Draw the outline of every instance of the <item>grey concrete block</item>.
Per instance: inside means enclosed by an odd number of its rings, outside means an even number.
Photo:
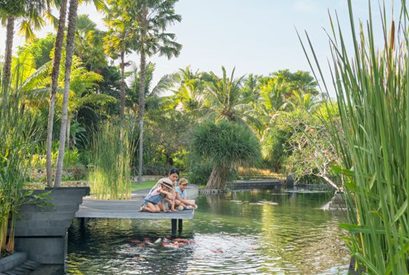
[[[43,265],[34,271],[29,274],[32,275],[46,275],[44,274],[51,275],[61,275],[65,274],[64,269],[64,265]]]
[[[15,239],[15,245],[16,249],[27,253],[28,258],[42,264],[46,264],[55,265],[57,271],[53,273],[37,273],[40,274],[63,274],[67,245],[67,230],[70,225],[79,206],[82,201],[82,197],[89,194],[89,188],[60,188],[52,189],[49,195],[49,201],[54,206],[45,208],[34,205],[25,205],[21,210],[21,218],[16,222]],[[37,267],[33,263],[29,263],[26,267],[31,270]],[[40,194],[47,191],[36,190],[33,194]]]
[[[0,272],[4,272],[8,270],[10,270],[22,264],[26,261],[27,257],[27,253],[21,252],[15,252],[15,253],[11,255],[0,259]]]
[[[57,237],[53,238],[49,237],[41,238],[28,238],[26,237],[22,238],[16,237],[15,242],[16,249],[23,251],[27,253],[28,258],[42,264],[64,264],[66,253],[66,236],[62,237]]]

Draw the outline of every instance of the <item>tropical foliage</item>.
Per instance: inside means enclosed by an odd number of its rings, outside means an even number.
[[[336,108],[331,114],[322,111],[327,103],[318,92],[317,83],[308,72],[283,70],[266,75],[251,75],[237,76],[234,68],[221,67],[221,72],[193,70],[189,67],[180,69],[173,74],[163,76],[154,84],[155,65],[149,59],[156,55],[170,58],[178,56],[182,46],[178,43],[174,33],[169,32],[169,26],[182,21],[175,9],[176,0],[96,0],[91,2],[104,14],[105,32],[85,15],[77,15],[77,8],[83,1],[72,0],[50,1],[7,1],[0,9],[0,13],[7,28],[7,46],[2,65],[2,93],[0,100],[5,112],[13,113],[14,117],[0,116],[1,132],[10,143],[2,144],[2,198],[9,208],[2,208],[2,221],[7,221],[13,211],[4,194],[14,194],[13,201],[18,202],[26,181],[39,181],[50,186],[59,186],[64,179],[88,179],[94,195],[106,199],[129,197],[131,179],[136,175],[149,174],[165,174],[170,167],[176,166],[192,176],[190,181],[201,184],[207,183],[207,188],[223,189],[227,180],[236,178],[243,165],[281,173],[293,173],[298,181],[310,179],[327,182],[340,189],[340,179],[330,167],[340,163],[332,143],[328,142],[327,123],[339,120]],[[34,33],[34,27],[41,27],[47,19],[58,29],[43,38],[27,37],[27,43],[13,52],[14,22],[32,28],[24,33]],[[2,222],[2,246],[7,235],[7,226]],[[16,155],[11,166],[7,157],[11,149]],[[19,184],[10,185],[12,177]],[[138,63],[131,59],[136,54]],[[17,10],[8,5],[17,5]]]

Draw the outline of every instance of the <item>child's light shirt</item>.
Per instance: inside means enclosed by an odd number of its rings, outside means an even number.
[[[175,190],[182,199],[186,199],[187,198],[187,194],[186,189],[182,191],[178,185]]]

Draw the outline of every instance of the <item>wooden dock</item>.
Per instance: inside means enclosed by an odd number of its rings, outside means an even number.
[[[135,200],[119,201],[111,200],[113,201],[93,200],[87,199],[83,201],[75,215],[76,218],[87,219],[91,218],[110,219],[133,219],[142,220],[146,219],[153,220],[165,220],[167,219],[171,220],[172,226],[171,230],[173,235],[176,235],[176,230],[180,233],[183,229],[183,219],[193,219],[194,215],[194,210],[185,210],[174,212],[162,212],[158,213],[140,212],[139,210],[143,200]]]

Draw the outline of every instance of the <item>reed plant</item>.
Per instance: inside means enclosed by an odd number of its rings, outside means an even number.
[[[38,131],[38,117],[29,110],[25,109],[22,103],[22,95],[18,89],[13,89],[7,87],[0,93],[0,242],[1,254],[4,254],[6,251],[10,253],[14,251],[14,225],[20,207],[28,200],[30,193],[23,189],[27,174],[29,162],[28,160],[35,147]],[[14,83],[19,84],[18,80]]]
[[[89,179],[92,195],[99,199],[128,199],[131,195],[131,160],[134,150],[134,146],[132,140],[132,127],[128,123],[124,121],[117,123],[113,121],[102,126],[99,132],[95,137],[92,148],[92,159],[93,166],[89,174]]]
[[[344,168],[340,170],[346,179],[344,188],[349,208],[348,214],[350,223],[342,226],[350,232],[346,242],[356,263],[355,268],[370,274],[409,274],[409,211],[408,207],[409,191],[409,38],[407,2],[403,0],[400,4],[400,13],[388,19],[385,4],[380,6],[382,37],[382,46],[378,47],[376,43],[379,33],[375,32],[371,1],[369,1],[369,18],[366,23],[360,22],[357,27],[353,13],[352,1],[348,0],[351,39],[353,47],[352,52],[347,46],[349,41],[337,17],[330,17],[331,27],[329,34],[332,56],[331,73],[341,120],[342,132],[335,127],[331,128],[338,153],[342,157]],[[317,55],[307,34],[307,43],[302,44],[308,59],[318,78],[323,79],[322,68],[317,60]],[[322,86],[328,91],[329,84],[324,81]]]

